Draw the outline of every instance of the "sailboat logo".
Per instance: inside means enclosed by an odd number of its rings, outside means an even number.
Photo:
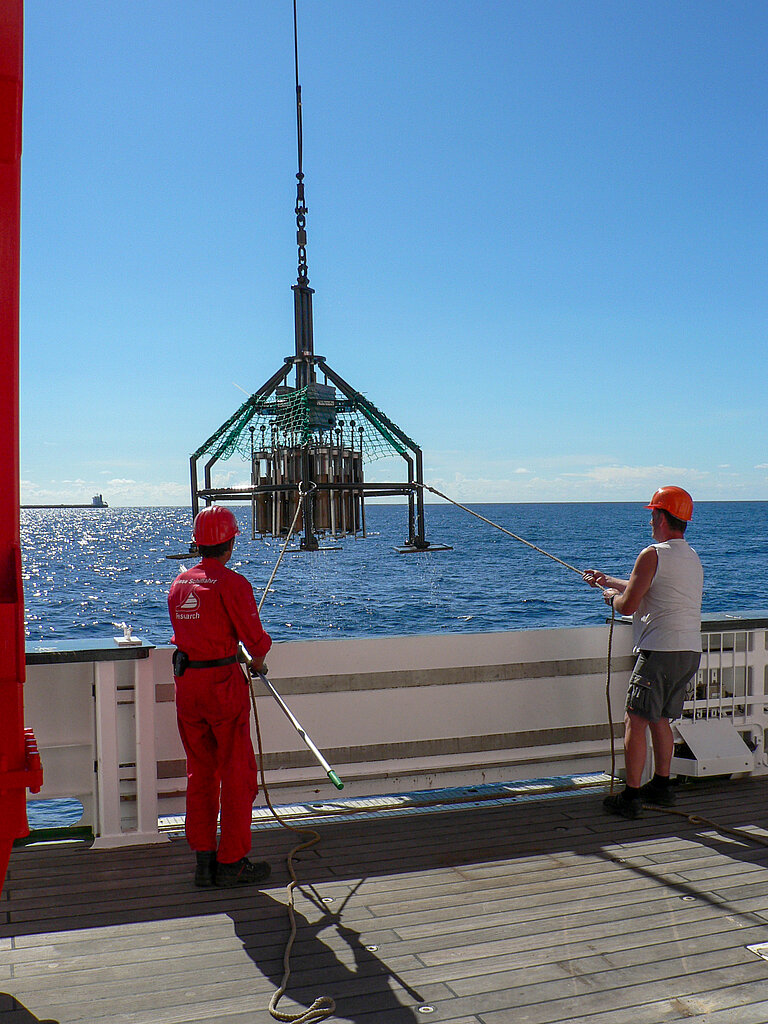
[[[185,597],[178,607],[178,612],[190,613],[197,612],[199,608],[200,602],[195,590],[193,588]]]

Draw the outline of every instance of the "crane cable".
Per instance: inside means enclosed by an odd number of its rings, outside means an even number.
[[[283,956],[283,976],[279,987],[272,996],[269,1005],[269,1012],[274,1019],[289,1024],[314,1024],[330,1017],[335,1012],[335,1002],[330,996],[318,996],[306,1010],[293,1014],[278,1010],[277,1005],[287,989],[291,971],[290,959],[297,932],[295,912],[295,890],[299,884],[294,865],[294,859],[296,855],[317,845],[322,838],[315,829],[298,828],[283,819],[274,808],[270,798],[264,771],[264,754],[253,679],[248,662],[243,667],[248,681],[256,731],[261,786],[265,802],[276,821],[285,829],[307,838],[291,849],[286,858],[290,881],[286,889],[288,899],[287,910],[290,922],[290,933]],[[257,605],[260,612],[294,532],[302,506],[302,499],[314,489],[314,485],[305,491],[301,481],[298,487],[298,496],[296,512],[270,578]]]

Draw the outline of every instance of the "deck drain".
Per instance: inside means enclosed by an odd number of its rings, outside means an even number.
[[[693,901],[697,898],[696,897],[692,895],[685,895],[679,898],[683,901]]]
[[[370,952],[375,952],[379,949],[378,945],[369,945],[365,947],[365,949]]]
[[[427,1014],[435,1012],[435,1007],[428,1004],[424,1004],[417,1008],[418,1012],[422,1014]]]
[[[322,903],[327,904],[331,904],[336,901],[334,897],[323,897],[322,899]]]

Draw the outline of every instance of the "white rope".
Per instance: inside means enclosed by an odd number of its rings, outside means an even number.
[[[302,482],[299,482],[299,488],[297,506],[292,523],[269,580],[265,588],[258,605],[258,609],[260,613],[270,588],[276,576],[277,572],[296,526],[297,521],[302,507],[302,498],[315,489],[316,485],[312,484],[309,492],[302,491]]]

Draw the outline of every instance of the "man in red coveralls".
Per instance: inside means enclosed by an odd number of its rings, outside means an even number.
[[[264,671],[264,658],[272,643],[262,626],[251,585],[243,576],[227,567],[239,529],[233,512],[221,505],[204,508],[195,518],[193,534],[202,558],[198,565],[180,574],[172,584],[167,601],[173,629],[175,690],[178,725],[187,760],[186,837],[197,858],[195,884],[202,887],[257,884],[270,876],[269,864],[250,862],[252,803],[258,791],[257,767],[250,735],[249,689],[237,657],[239,640],[246,646],[257,670]],[[217,821],[220,812],[220,837],[217,850]]]

